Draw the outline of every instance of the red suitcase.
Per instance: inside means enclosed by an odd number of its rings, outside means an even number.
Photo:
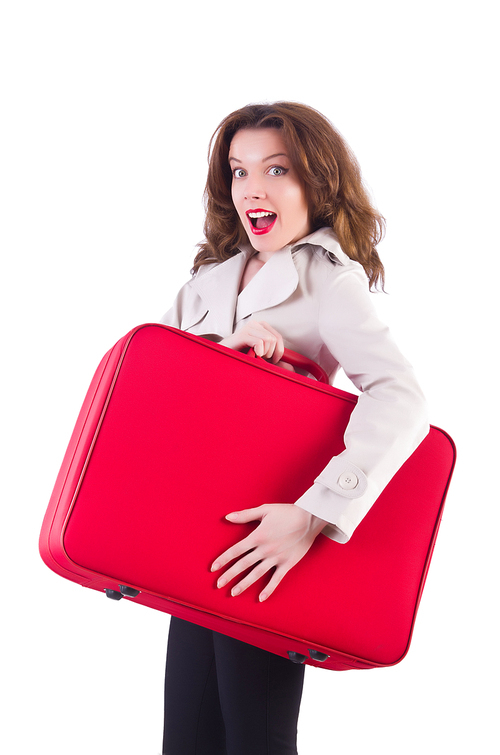
[[[155,324],[136,327],[105,355],[90,386],[59,473],[40,534],[40,552],[45,563],[58,574],[85,586],[155,608],[299,661],[329,669],[371,668],[399,663],[408,650],[454,464],[454,443],[446,433],[435,427],[391,481],[349,541],[342,546],[321,535],[268,601],[258,603],[262,581],[234,599],[227,588],[216,590],[217,575],[209,571],[214,558],[250,531],[254,525],[233,525],[223,518],[228,512],[271,502],[292,502],[302,495],[332,456],[343,450],[343,433],[356,400],[353,395],[175,329]],[[261,420],[272,411],[272,421]]]

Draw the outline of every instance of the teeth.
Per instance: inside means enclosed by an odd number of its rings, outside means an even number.
[[[251,212],[247,213],[249,217],[254,218],[260,218],[276,214],[271,212],[265,211],[261,211],[263,212]]]

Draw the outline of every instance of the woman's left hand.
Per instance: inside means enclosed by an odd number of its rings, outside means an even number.
[[[265,504],[258,507],[230,513],[225,518],[235,523],[244,523],[260,520],[260,524],[252,533],[220,555],[213,563],[211,570],[218,571],[235,559],[239,559],[218,579],[217,587],[222,588],[241,573],[253,567],[252,571],[232,588],[231,595],[237,596],[271,569],[275,568],[273,575],[258,597],[261,602],[269,597],[289,570],[301,560],[325,525],[325,521],[293,504]]]

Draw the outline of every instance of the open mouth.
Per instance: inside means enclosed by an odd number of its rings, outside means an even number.
[[[253,233],[255,234],[266,233],[272,228],[277,218],[276,214],[266,210],[251,210],[246,213],[250,221]]]

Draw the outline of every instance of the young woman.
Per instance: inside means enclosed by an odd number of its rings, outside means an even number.
[[[206,190],[205,241],[195,259],[193,278],[181,290],[172,308],[161,318],[164,323],[216,341],[232,349],[253,348],[258,355],[278,364],[286,346],[320,363],[332,380],[341,366],[361,393],[345,434],[345,452],[332,459],[307,492],[292,505],[274,501],[248,510],[228,512],[227,519],[235,523],[260,522],[250,535],[240,540],[235,527],[235,544],[223,554],[214,553],[213,571],[219,575],[217,588],[231,583],[234,599],[257,580],[264,579],[259,600],[269,600],[283,578],[306,553],[320,533],[344,544],[397,470],[429,431],[424,400],[410,366],[375,313],[368,288],[383,282],[383,267],[375,248],[383,231],[383,219],[372,207],[364,189],[357,162],[340,135],[320,113],[299,103],[282,102],[244,107],[224,119],[213,136]],[[171,622],[167,660],[164,754],[182,755],[291,755],[296,752],[297,722],[305,668],[283,658],[174,618]],[[274,419],[264,401],[259,419],[263,426]]]

